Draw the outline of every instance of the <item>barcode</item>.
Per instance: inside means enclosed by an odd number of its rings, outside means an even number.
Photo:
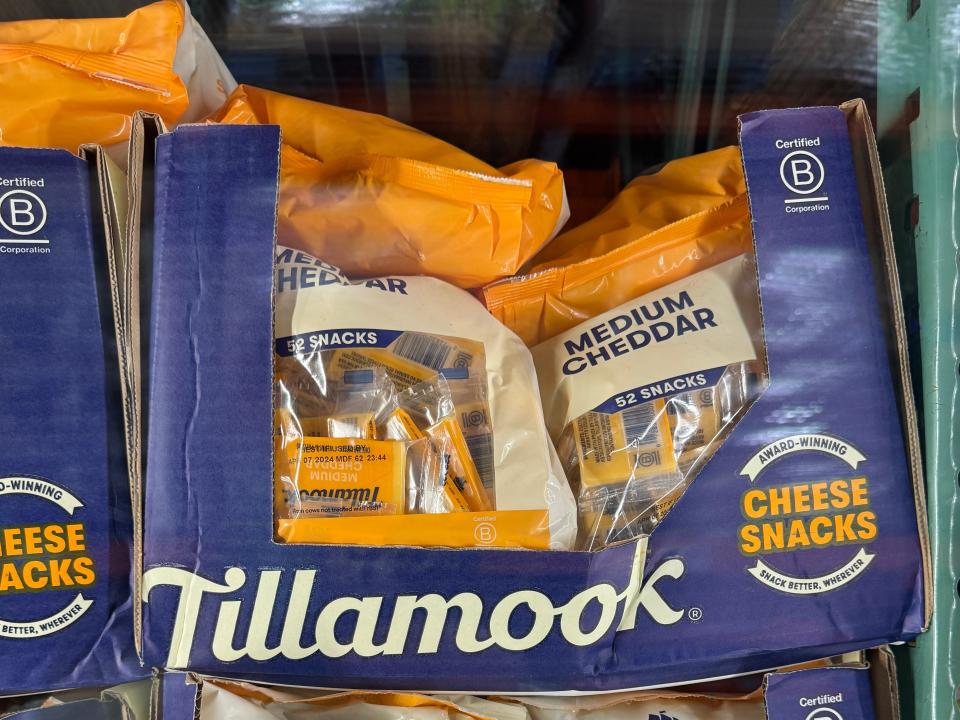
[[[493,489],[494,485],[493,460],[492,433],[483,433],[465,436],[467,446],[477,471],[485,488],[489,491]]]
[[[425,377],[418,377],[386,363],[352,350],[337,351],[335,367],[345,373],[353,370],[374,367],[383,368],[389,379],[401,391],[413,386],[423,381]]]
[[[650,402],[621,411],[626,440],[629,444],[640,446],[653,446],[658,447],[662,444],[660,436],[655,405]]]
[[[454,346],[438,338],[429,335],[407,332],[400,336],[392,350],[397,355],[437,371],[446,366],[445,362],[450,353],[457,351]]]

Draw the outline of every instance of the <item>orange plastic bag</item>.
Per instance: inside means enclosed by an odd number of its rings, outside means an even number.
[[[752,239],[748,206],[738,148],[730,147],[670,162],[657,173],[636,178],[596,217],[556,238],[531,261],[525,275],[498,281],[482,289],[483,299],[490,312],[531,346],[539,343],[588,319],[662,286],[752,249]]]
[[[529,159],[498,169],[438,139],[383,116],[327,105],[242,85],[209,120],[226,123],[279,123],[283,131],[278,229],[278,242],[306,251],[356,277],[427,274],[467,289],[513,274],[554,236],[568,216],[562,174],[555,164]]]
[[[171,124],[186,110],[188,100],[186,87],[172,69],[178,41],[184,22],[184,10],[177,1],[164,0],[138,10],[123,18],[80,20],[36,20],[0,23],[0,142],[6,145],[60,147],[76,152],[80,144],[92,142],[109,145],[129,138],[131,114],[141,109],[157,113]]]

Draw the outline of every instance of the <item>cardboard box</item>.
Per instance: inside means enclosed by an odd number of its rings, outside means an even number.
[[[861,661],[815,668],[779,671],[755,678],[757,689],[742,694],[714,689],[681,688],[674,690],[573,697],[523,696],[508,698],[489,698],[498,704],[486,704],[479,697],[447,696],[441,699],[451,703],[447,711],[473,712],[480,717],[530,719],[523,706],[541,709],[539,717],[574,718],[573,710],[606,710],[608,718],[649,717],[658,720],[681,720],[688,717],[736,719],[800,720],[900,720],[899,703],[895,691],[895,669],[890,651],[883,649],[870,651]],[[324,693],[301,688],[284,688],[171,672],[156,679],[152,720],[267,720],[278,717],[302,717],[311,708],[340,708],[341,718],[350,714],[350,700],[378,705],[377,693]],[[503,702],[518,703],[520,712],[498,714]],[[380,707],[372,716],[390,718],[390,709]],[[417,697],[409,697],[408,703],[414,707]],[[444,708],[433,711],[443,716]]]
[[[761,671],[914,637],[928,624],[931,610],[919,453],[895,265],[873,136],[862,102],[842,106],[761,112],[742,117],[741,139],[753,218],[770,382],[670,513],[649,537],[594,553],[278,544],[273,537],[272,379],[273,375],[272,281],[279,133],[272,127],[180,127],[157,143],[148,358],[144,363],[148,398],[142,596],[144,657],[153,665],[217,675],[322,687],[496,692],[603,691],[660,686]],[[766,540],[758,553],[743,541],[745,524]],[[811,497],[830,508],[812,512]]]
[[[149,679],[104,689],[75,690],[0,701],[0,720],[149,720],[151,709],[151,695],[152,683]]]
[[[133,528],[126,452],[135,434],[134,414],[128,404],[124,308],[118,290],[126,259],[127,178],[99,148],[84,148],[81,158],[62,150],[2,147],[0,157],[0,368],[0,561],[0,696],[81,686],[114,684],[149,675],[140,665],[132,641],[134,610],[132,551]]]

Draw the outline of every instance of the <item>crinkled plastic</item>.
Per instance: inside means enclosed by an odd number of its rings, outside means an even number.
[[[483,299],[491,313],[532,346],[592,317],[652,290],[753,249],[746,191],[738,148],[730,147],[669,162],[654,174],[638,176],[596,217],[557,237],[532,260],[524,275],[499,281],[483,289]]]
[[[277,537],[280,542],[548,548],[570,548],[575,536],[575,505],[544,423],[533,362],[521,340],[491,317],[472,295],[438,279],[420,276],[374,278],[350,282],[338,269],[303,252],[280,247],[276,271],[276,416],[274,505]]]
[[[170,126],[180,120],[195,96],[194,111],[200,117],[210,112],[231,91],[235,83],[186,6],[175,0],[162,0],[131,12],[127,17],[77,20],[35,20],[0,23],[0,140],[4,145],[59,147],[75,152],[85,142],[111,146],[129,139],[132,115],[139,110],[156,113]]]
[[[277,236],[282,244],[309,252],[338,267],[352,277],[427,274],[464,288],[474,288],[515,273],[560,230],[568,215],[562,174],[555,164],[536,160],[523,160],[498,169],[438,139],[383,116],[323,104],[242,85],[209,120],[226,123],[273,123],[282,126],[283,138]]]
[[[201,121],[218,108],[222,106],[228,96],[237,87],[237,83],[198,21],[192,17],[189,5],[183,0],[185,15],[184,28],[179,38],[173,65],[173,70],[186,85],[188,91],[189,105],[177,122],[183,123]]]

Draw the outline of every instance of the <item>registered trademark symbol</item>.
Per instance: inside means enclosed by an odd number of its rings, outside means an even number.
[[[701,608],[697,607],[693,607],[687,610],[687,615],[690,621],[695,622],[699,622],[703,616],[703,612]]]

